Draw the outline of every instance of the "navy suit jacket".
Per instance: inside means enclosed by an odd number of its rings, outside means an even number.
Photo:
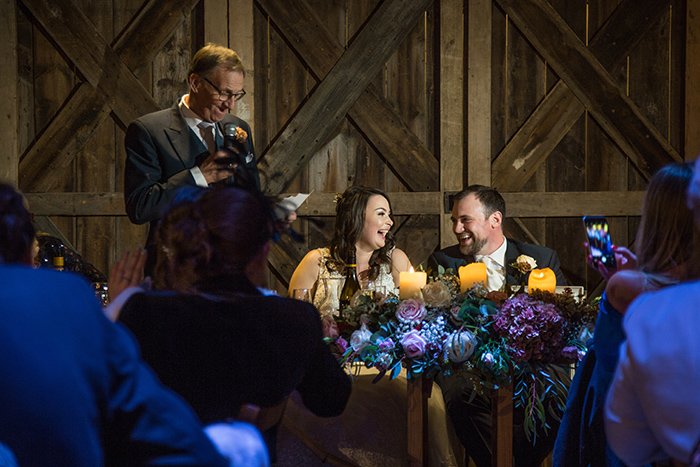
[[[0,402],[0,441],[13,450],[20,466],[55,466],[86,467],[119,465],[224,466],[228,464],[206,437],[195,414],[176,394],[161,385],[151,370],[141,361],[138,346],[123,326],[110,322],[104,315],[94,293],[82,277],[74,273],[32,268],[19,265],[0,265]]]
[[[507,283],[511,285],[518,285],[523,279],[527,285],[528,272],[521,280],[519,272],[511,265],[522,253],[535,259],[537,263],[537,268],[550,268],[556,275],[557,281],[557,285],[562,286],[569,285],[560,268],[560,262],[557,253],[552,249],[545,247],[526,243],[511,239],[507,239],[507,246],[505,258]],[[434,270],[440,265],[446,269],[451,268],[456,275],[459,269],[457,268],[476,261],[473,256],[466,256],[461,253],[459,249],[459,245],[454,245],[436,252],[431,255],[428,260],[428,266]]]
[[[130,124],[125,137],[126,159],[124,181],[124,192],[127,215],[133,223],[138,224],[157,221],[176,191],[184,186],[197,186],[195,181],[189,170],[209,154],[206,146],[190,128],[176,103],[173,107],[142,116]],[[245,121],[235,116],[227,114],[217,125],[222,135],[225,123],[233,123],[247,132],[248,138],[236,148],[244,155],[251,154],[253,159],[236,169],[246,179],[260,190],[260,182],[250,128]],[[217,146],[223,147],[223,138],[217,135]]]

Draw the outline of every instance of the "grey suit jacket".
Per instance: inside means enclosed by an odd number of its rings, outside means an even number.
[[[142,116],[130,124],[125,137],[126,159],[124,181],[124,194],[127,214],[132,222],[138,224],[156,221],[161,217],[162,211],[177,190],[185,186],[195,186],[196,183],[189,170],[208,155],[207,146],[190,130],[176,103],[173,107]],[[221,134],[225,124],[231,122],[248,132],[248,138],[237,149],[243,154],[252,154],[251,160],[238,168],[259,189],[260,183],[250,128],[246,122],[234,115],[227,115],[218,125]],[[223,146],[223,139],[218,136],[216,145]]]
[[[529,273],[520,279],[518,271],[511,265],[521,253],[530,256],[536,260],[537,264],[537,268],[550,268],[556,274],[557,284],[562,286],[569,285],[560,268],[560,262],[557,253],[552,249],[545,247],[526,243],[511,239],[507,239],[507,248],[505,258],[507,283],[511,285],[518,285],[522,279],[526,284]],[[428,260],[428,267],[436,271],[439,264],[446,269],[452,268],[456,274],[459,267],[476,261],[473,256],[466,256],[461,253],[459,249],[459,245],[454,245],[436,252],[431,255]]]

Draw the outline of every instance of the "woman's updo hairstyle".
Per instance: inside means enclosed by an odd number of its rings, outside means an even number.
[[[198,290],[198,284],[206,284],[214,276],[244,274],[247,264],[260,253],[263,247],[273,236],[274,220],[270,203],[261,193],[232,187],[223,187],[205,190],[194,200],[181,201],[170,208],[162,219],[156,233],[156,243],[158,252],[154,276],[154,286],[158,289],[193,292]]]
[[[378,189],[359,186],[349,187],[342,195],[336,197],[336,219],[333,237],[329,245],[331,260],[329,265],[332,270],[342,272],[344,268],[356,251],[355,246],[361,237],[365,221],[366,208],[371,197],[377,195],[384,197],[388,203],[391,210],[391,203],[386,193]],[[381,264],[391,264],[390,251],[396,246],[392,231],[388,231],[386,237],[385,245],[380,250],[375,250],[370,258],[369,279],[375,279],[379,274]]]
[[[0,183],[0,263],[21,263],[26,260],[35,236],[35,230],[32,224],[31,215],[25,206],[23,197],[14,187],[5,183]]]

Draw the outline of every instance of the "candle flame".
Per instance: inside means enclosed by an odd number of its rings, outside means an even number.
[[[414,268],[411,266],[409,271],[410,273],[414,273]]]

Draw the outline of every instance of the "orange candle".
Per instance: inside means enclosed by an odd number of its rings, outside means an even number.
[[[474,262],[461,267],[460,266],[458,272],[461,283],[461,292],[463,293],[468,289],[473,288],[478,283],[483,283],[484,287],[486,285],[487,275],[486,265],[484,263]]]
[[[408,271],[400,272],[399,299],[406,299],[421,296],[421,290],[427,283],[427,272],[414,272],[413,268]]]
[[[528,283],[528,288],[531,293],[534,289],[538,289],[549,292],[555,293],[556,287],[556,277],[553,271],[549,268],[542,269],[535,269],[530,272]]]

